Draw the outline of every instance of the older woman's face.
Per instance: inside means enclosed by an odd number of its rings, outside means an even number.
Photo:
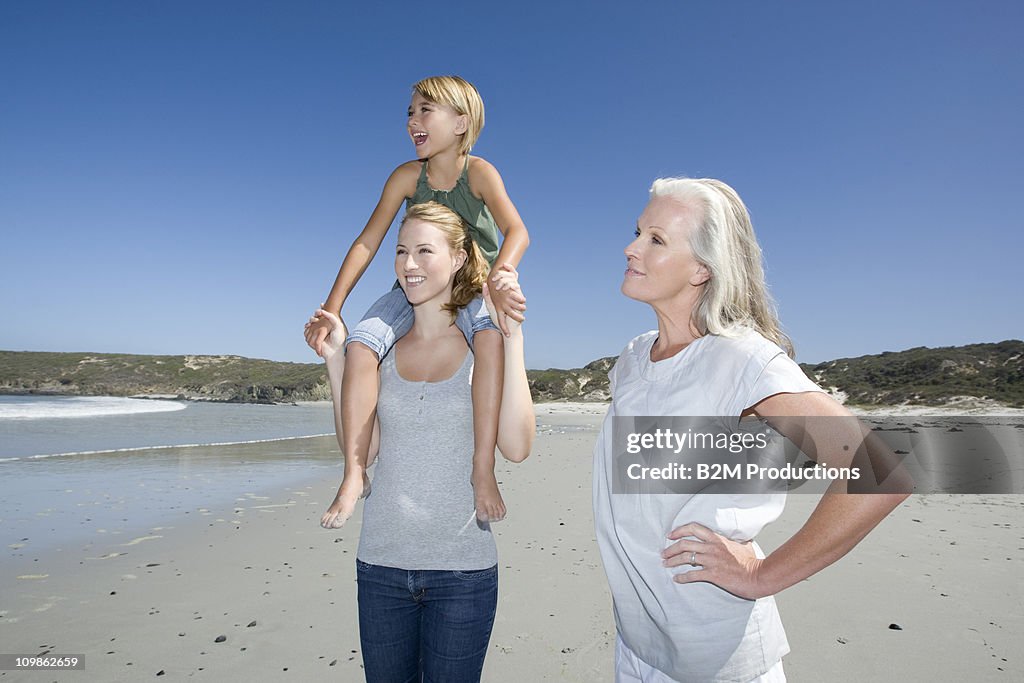
[[[622,293],[631,298],[651,304],[670,301],[685,292],[694,290],[708,280],[707,268],[697,262],[690,247],[689,234],[697,216],[697,211],[669,197],[653,197],[638,219],[636,239],[626,247],[627,267],[622,287]]]

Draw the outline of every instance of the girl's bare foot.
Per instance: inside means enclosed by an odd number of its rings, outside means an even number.
[[[329,529],[341,528],[354,512],[356,501],[369,495],[371,488],[369,477],[364,473],[358,484],[347,486],[348,480],[344,481],[334,501],[321,518],[321,527]]]

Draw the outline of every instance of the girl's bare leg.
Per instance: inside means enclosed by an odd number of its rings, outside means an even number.
[[[327,528],[337,528],[343,525],[352,514],[357,500],[369,494],[370,483],[366,470],[375,456],[379,442],[379,429],[374,420],[378,389],[376,355],[365,346],[354,342],[347,355],[343,348],[346,331],[338,316],[318,311],[333,323],[332,331],[323,348],[331,390],[336,434],[340,448],[345,456],[345,467],[344,478],[334,501],[322,518],[321,525]],[[369,418],[371,426],[369,436],[362,441],[345,439],[343,399],[346,376],[354,378],[358,386],[365,377],[366,354],[373,358],[370,366],[374,397]],[[355,418],[359,419],[361,405],[356,405]],[[359,436],[363,436],[363,430],[354,430]],[[368,447],[359,448],[360,444],[368,442]],[[352,357],[356,359],[354,363],[349,362]]]
[[[493,522],[505,519],[506,509],[494,474],[495,462],[495,452],[504,373],[504,352],[500,333],[495,330],[484,330],[473,336],[475,359],[473,372],[472,393],[475,441],[471,482],[474,489],[474,499],[477,518],[483,522]]]

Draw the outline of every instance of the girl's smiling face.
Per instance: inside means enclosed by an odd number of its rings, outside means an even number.
[[[433,102],[425,98],[418,92],[414,91],[408,112],[407,128],[416,150],[418,159],[424,159],[453,146],[457,148],[460,141],[460,136],[466,133],[467,127],[466,116],[459,114],[450,106]]]
[[[399,230],[395,261],[395,273],[410,304],[414,306],[433,301],[439,306],[450,302],[454,275],[466,261],[467,255],[463,249],[453,253],[443,232],[430,222],[418,219],[408,219]]]

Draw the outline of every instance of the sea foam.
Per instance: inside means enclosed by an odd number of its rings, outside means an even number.
[[[0,405],[0,420],[22,420],[45,419],[80,418],[180,411],[186,409],[186,404],[174,401],[137,399],[113,397],[33,397],[24,398],[6,397]]]

